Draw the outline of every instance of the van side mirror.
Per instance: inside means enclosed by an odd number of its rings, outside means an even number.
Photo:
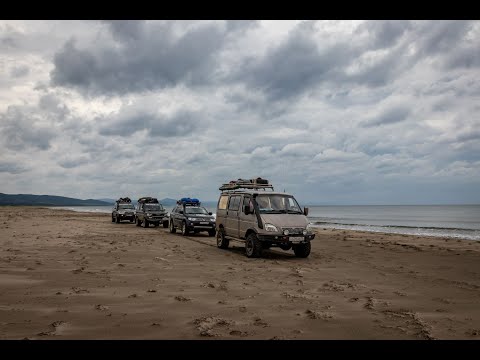
[[[209,215],[212,215],[212,212],[208,212]]]
[[[307,216],[308,216],[309,210],[309,208],[305,207],[304,208],[304,215]]]

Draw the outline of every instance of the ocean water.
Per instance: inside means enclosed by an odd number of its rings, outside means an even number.
[[[390,233],[458,238],[473,240],[480,240],[480,205],[419,205],[409,206],[399,205],[381,206],[377,205],[359,206],[309,206],[309,221],[315,227]],[[50,207],[54,209],[63,209],[84,212],[112,213],[112,206],[99,206],[95,207],[85,206],[73,206],[71,207]],[[209,212],[216,213],[216,207],[206,207]],[[169,213],[173,206],[165,208]]]
[[[480,205],[422,205],[408,206],[400,205],[382,206],[373,205],[369,206],[309,206],[309,218],[311,225],[321,228],[330,228],[404,234],[434,236],[480,240]]]

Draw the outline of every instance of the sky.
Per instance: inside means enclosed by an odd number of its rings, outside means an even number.
[[[277,191],[286,191],[305,204],[447,204],[480,203],[480,21],[138,21],[0,21],[0,192],[57,195],[84,199],[152,196],[177,198],[188,196],[210,201],[218,199],[220,185],[233,179],[260,177],[269,179]]]

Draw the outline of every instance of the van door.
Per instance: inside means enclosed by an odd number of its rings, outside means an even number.
[[[250,195],[244,195],[241,204],[239,211],[239,237],[244,238],[245,238],[245,234],[248,229],[251,228],[255,227],[257,221],[255,215],[252,213],[246,215],[244,211],[245,206],[249,206],[253,209],[253,204],[250,205],[252,199]]]
[[[240,207],[241,195],[231,195],[226,215],[225,225],[226,231],[226,235],[238,238],[239,234],[239,213]]]

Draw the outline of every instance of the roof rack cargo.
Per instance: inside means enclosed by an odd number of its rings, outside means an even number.
[[[119,198],[117,201],[116,199],[116,203],[131,203],[131,199],[127,197],[123,198]]]
[[[156,198],[150,197],[143,197],[138,200],[138,203],[159,203],[159,202]]]
[[[179,200],[177,202],[178,205],[195,206],[200,206],[201,203],[200,203],[199,199],[195,198],[191,198],[185,197],[186,198],[182,198]]]
[[[274,190],[273,185],[269,184],[269,181],[260,177],[252,179],[241,179],[233,180],[228,183],[223,184],[218,190],[225,191],[229,190],[246,189],[270,189]]]

